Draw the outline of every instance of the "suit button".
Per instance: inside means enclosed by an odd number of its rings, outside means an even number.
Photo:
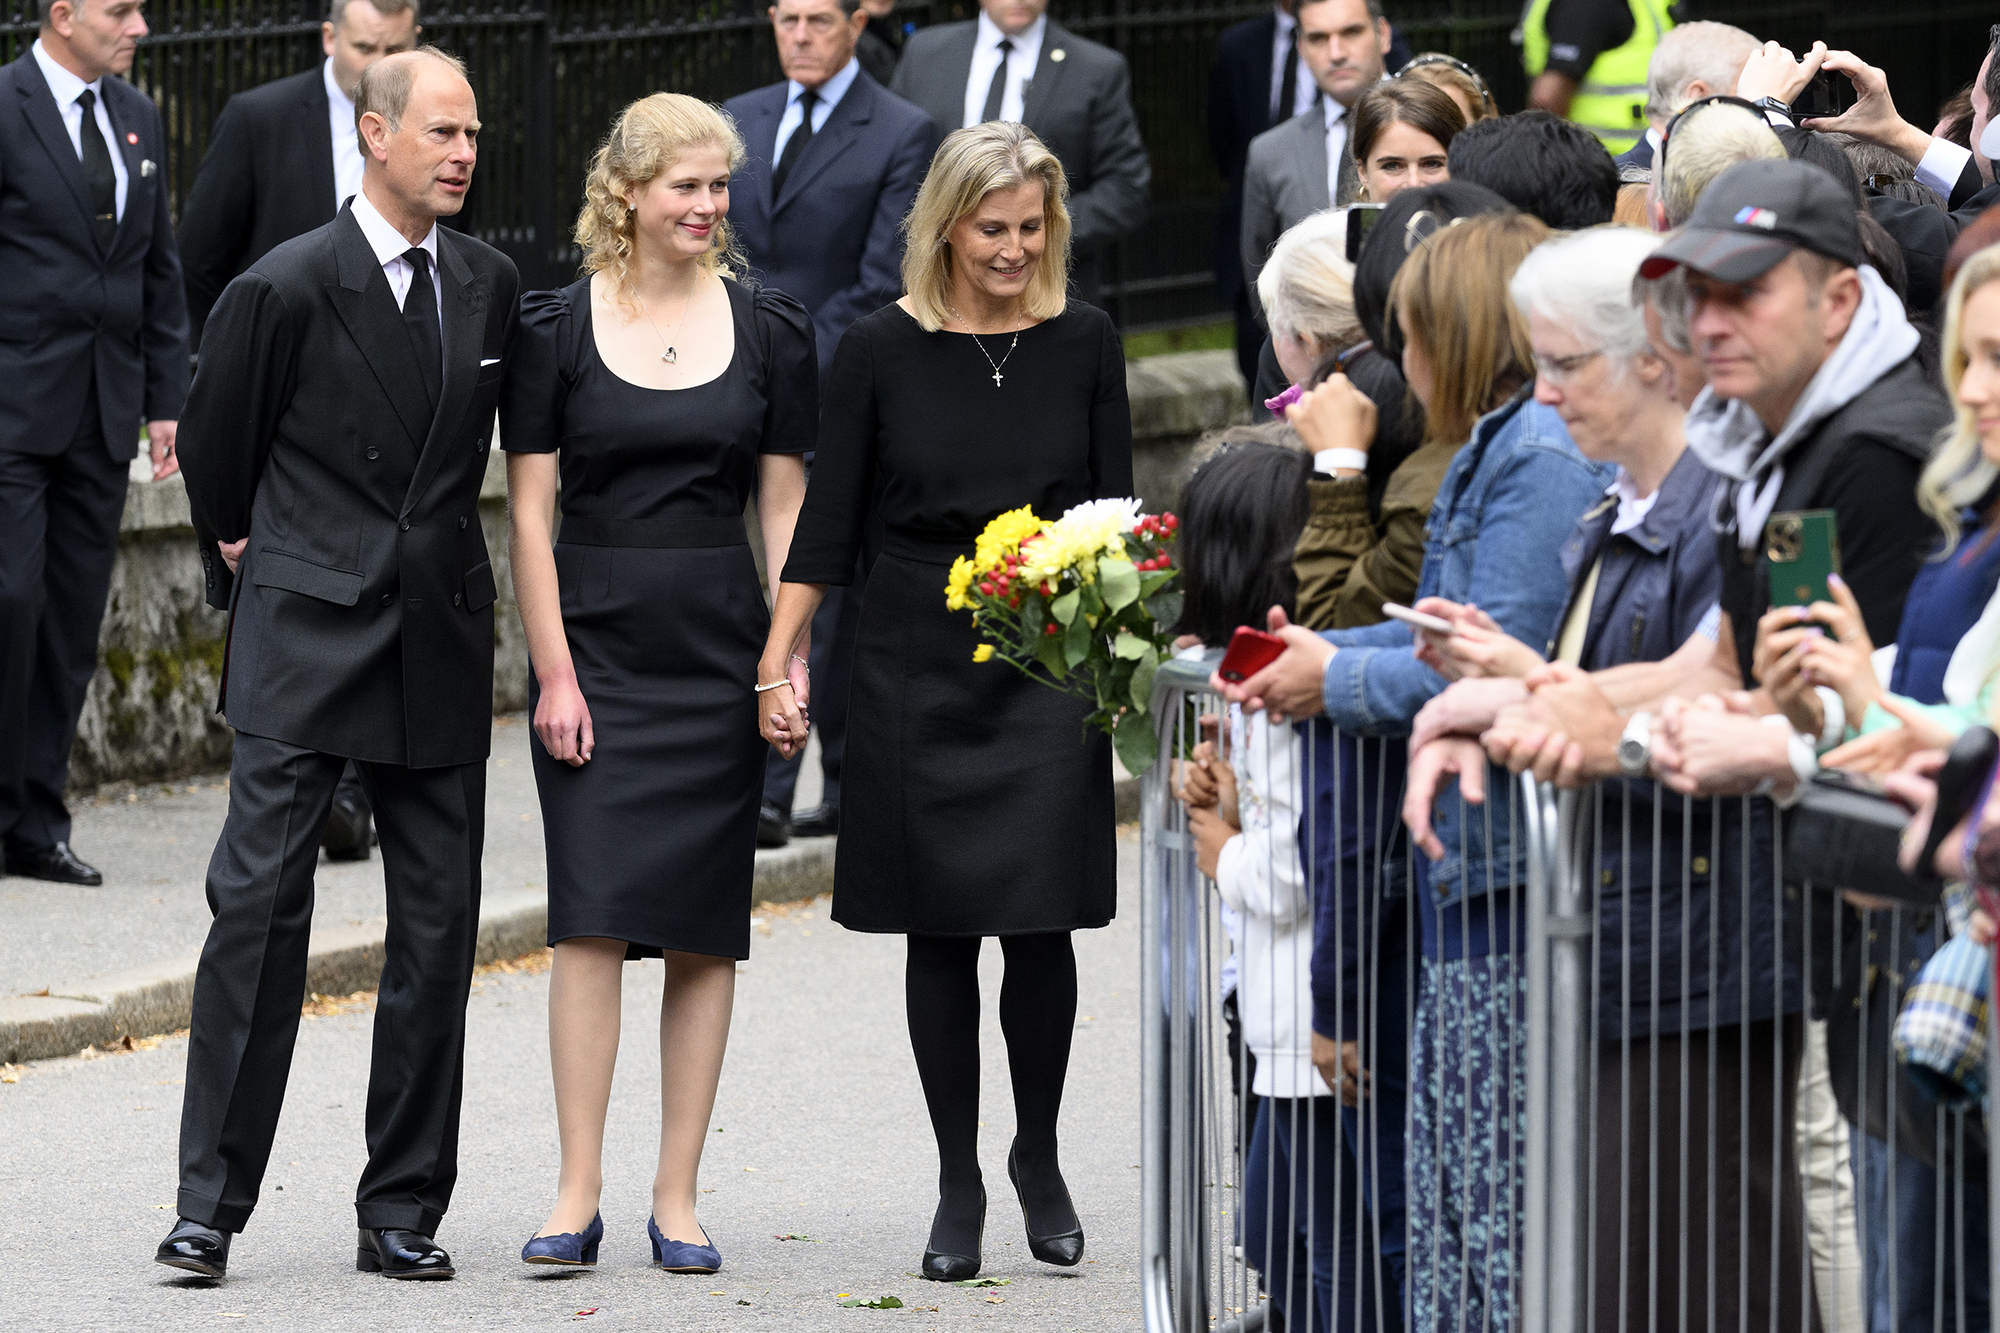
[[[462,595],[463,594],[455,593],[452,600],[455,607],[461,605],[463,600]]]
[[[379,449],[371,447],[366,450],[365,456],[368,460],[373,461],[378,459],[380,455]]]
[[[468,522],[465,517],[461,517],[458,522],[460,530],[466,529]]]
[[[384,608],[392,605],[394,601],[394,595],[386,593],[381,596],[380,603]]]
[[[412,525],[406,520],[402,520],[399,525],[401,531],[408,532]]]

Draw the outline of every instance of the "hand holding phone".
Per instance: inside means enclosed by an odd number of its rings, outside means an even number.
[[[1391,602],[1385,602],[1382,608],[1385,615],[1409,625],[1417,629],[1446,634],[1452,633],[1455,629],[1453,623],[1441,617],[1418,611],[1406,606]]]
[[[1771,606],[1810,606],[1815,602],[1834,602],[1827,576],[1841,572],[1836,516],[1832,510],[1774,513],[1765,526],[1765,554],[1768,562],[1770,602]]]
[[[1223,680],[1233,684],[1239,683],[1253,676],[1276,660],[1284,651],[1284,640],[1278,636],[1241,625],[1235,631],[1217,671]]]

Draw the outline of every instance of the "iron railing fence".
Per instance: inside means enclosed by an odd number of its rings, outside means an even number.
[[[1787,882],[1777,809],[1761,798],[1679,799],[1650,781],[1559,793],[1524,779],[1489,794],[1484,817],[1461,802],[1459,827],[1489,850],[1504,829],[1518,858],[1458,845],[1464,873],[1501,887],[1490,897],[1433,908],[1400,830],[1402,737],[1342,737],[1323,722],[1271,726],[1235,715],[1207,690],[1215,656],[1162,666],[1152,706],[1161,746],[1142,792],[1142,1300],[1147,1333],[1325,1328],[1663,1333],[1668,1330],[1989,1330],[1996,1263],[1987,1205],[1992,1166],[1980,1106],[1930,1102],[1898,1061],[1891,1035],[1918,968],[1949,932],[1941,909],[1862,907],[1832,889]],[[1201,715],[1212,714],[1237,780],[1242,840],[1208,879],[1196,863],[1201,831],[1174,795],[1177,761],[1203,736]],[[1355,1041],[1355,1082],[1297,1083],[1309,1024]]]
[[[425,35],[469,62],[484,121],[480,170],[467,205],[466,226],[514,257],[528,286],[559,285],[573,277],[576,256],[569,240],[587,160],[616,110],[639,95],[670,88],[717,101],[780,77],[760,0],[449,0],[426,18]],[[1213,289],[1216,205],[1224,187],[1210,155],[1206,130],[1209,71],[1217,38],[1228,25],[1269,10],[1260,0],[1063,0],[1054,14],[1074,31],[1122,51],[1132,64],[1134,101],[1153,165],[1153,207],[1144,228],[1115,249],[1103,298],[1125,328],[1156,327],[1210,319],[1224,310]],[[189,187],[217,115],[230,94],[302,69],[318,60],[322,0],[151,0],[146,14],[153,30],[131,75],[162,107],[169,129],[167,176],[176,210]],[[1688,16],[1722,18],[1801,48],[1817,36],[1855,48],[1888,70],[1903,108],[1924,124],[1939,100],[1972,78],[1984,49],[1988,9],[1946,0],[1849,5],[1687,0]],[[1389,0],[1390,15],[1416,50],[1447,50],[1487,72],[1503,110],[1522,106],[1526,85],[1510,35],[1521,12],[1515,0]],[[35,0],[0,0],[0,61],[16,58],[35,34]],[[898,13],[917,25],[972,16],[973,0],[901,0]]]

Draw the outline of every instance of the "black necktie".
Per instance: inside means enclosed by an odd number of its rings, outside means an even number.
[[[1270,122],[1274,126],[1292,117],[1295,109],[1298,56],[1297,46],[1298,28],[1294,23],[1288,35],[1276,110]]]
[[[434,412],[441,396],[442,354],[438,304],[427,252],[421,247],[412,247],[402,256],[413,268],[413,277],[402,307],[403,321]]]
[[[777,197],[813,135],[813,112],[819,98],[813,90],[803,90],[797,100],[802,113],[801,122],[787,141],[773,174],[773,199]]]
[[[116,177],[109,149],[94,115],[96,96],[93,90],[86,88],[75,99],[82,110],[81,133],[81,162],[92,203],[94,233],[100,246],[107,250],[112,246],[117,229],[116,204]]]
[[[999,43],[1000,58],[988,90],[982,113],[982,122],[991,122],[999,119],[1007,81],[1010,56],[1014,48],[1011,40],[1003,38]]]

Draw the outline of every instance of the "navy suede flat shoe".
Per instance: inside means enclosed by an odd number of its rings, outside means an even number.
[[[654,1262],[667,1272],[694,1274],[713,1274],[722,1266],[719,1251],[711,1244],[698,1244],[672,1240],[664,1237],[653,1219],[649,1217],[648,1232],[652,1246]]]
[[[522,1247],[521,1258],[523,1263],[537,1265],[596,1266],[599,1246],[604,1230],[601,1213],[593,1217],[589,1225],[581,1233],[560,1233],[532,1238]]]

